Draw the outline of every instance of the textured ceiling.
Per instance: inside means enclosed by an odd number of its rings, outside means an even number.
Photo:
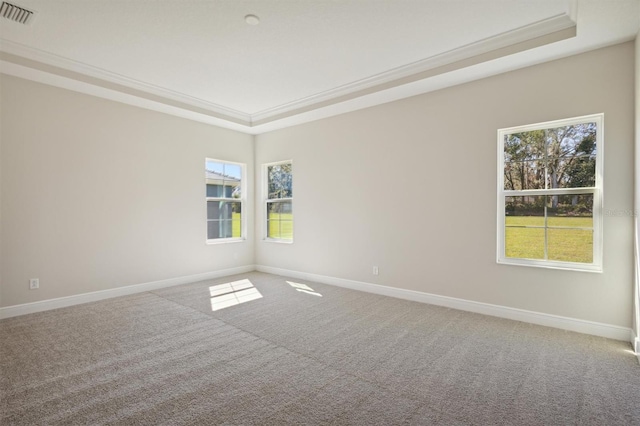
[[[640,10],[638,0],[335,0],[236,0],[214,1],[160,0],[10,0],[15,4],[38,12],[32,24],[26,27],[0,18],[2,51],[91,75],[101,72],[124,85],[165,95],[185,103],[223,112],[250,126],[252,119],[309,99],[343,95],[353,84],[471,45],[559,16],[577,21],[577,37],[528,51],[528,62],[538,62],[630,39],[637,33]],[[256,14],[262,21],[252,27],[243,21],[246,14]],[[21,67],[45,68],[22,62]],[[4,62],[20,62],[5,56]]]

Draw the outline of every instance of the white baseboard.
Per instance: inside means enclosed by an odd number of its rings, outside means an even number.
[[[630,328],[560,316],[473,301],[403,289],[363,282],[308,273],[260,265],[256,265],[256,270],[263,272],[322,283],[382,295],[477,313],[540,325],[586,334],[593,335],[619,340],[633,342],[633,333]]]
[[[640,361],[640,339],[630,328],[525,310],[421,292],[352,280],[259,265],[247,265],[239,267],[133,285],[71,296],[0,308],[0,319],[65,307],[127,295],[160,289],[168,287],[254,271],[258,271],[317,282],[387,296],[504,318],[614,339],[631,342]]]
[[[98,291],[70,296],[11,306],[0,308],[0,319],[65,307],[122,296],[150,291],[173,286],[238,274],[255,271],[255,265],[248,265],[240,267],[232,268],[204,273],[139,284]]]
[[[637,336],[633,330],[632,331],[632,338],[631,343],[632,341],[633,350],[635,353],[637,357],[639,362],[640,362],[640,337]]]

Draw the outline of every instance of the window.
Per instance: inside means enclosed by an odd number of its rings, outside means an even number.
[[[498,221],[497,262],[502,263],[566,269],[593,271],[602,271],[602,156],[603,114],[598,114],[570,119],[498,130]]]
[[[245,223],[243,215],[245,194],[244,185],[245,164],[225,162],[217,160],[206,159],[205,168],[207,217],[207,243],[240,240],[245,237]]]
[[[283,162],[273,163],[264,165],[264,169],[266,188],[265,187],[266,235],[266,239],[288,242],[293,242],[292,179],[292,161],[285,161]]]

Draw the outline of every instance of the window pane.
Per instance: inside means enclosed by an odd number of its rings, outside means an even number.
[[[213,221],[208,221],[207,224],[207,238],[210,239],[215,239],[220,238],[220,226],[219,221],[215,220]]]
[[[596,159],[594,155],[582,155],[577,157],[556,159],[550,158],[548,161],[548,188],[570,188],[591,187],[595,187],[596,169]]]
[[[241,231],[241,222],[239,214],[237,219],[234,218],[232,221],[232,237],[235,238],[240,238],[242,234]]]
[[[229,207],[230,214],[230,218],[231,218],[235,219],[240,217],[241,211],[241,206],[242,206],[240,202],[228,202],[226,203]]]
[[[267,208],[268,216],[270,220],[292,220],[292,201],[275,201],[273,202],[267,202]]]
[[[270,238],[280,238],[281,233],[280,230],[280,221],[278,220],[267,220],[267,237]]]
[[[280,224],[280,237],[278,238],[291,240],[293,237],[293,222],[290,220],[283,220]]]
[[[548,260],[588,263],[593,263],[593,230],[568,229],[548,229]]]
[[[217,184],[207,183],[206,188],[206,196],[209,197],[222,197],[223,195],[223,188],[222,184]],[[211,181],[208,178],[208,182]]]
[[[240,199],[241,197],[241,185],[239,181],[237,182],[226,182],[225,191],[225,197],[229,198]]]
[[[231,237],[237,238],[241,238],[241,220],[242,216],[241,207],[241,202],[235,202],[233,203],[229,203],[231,206]]]
[[[282,202],[271,202],[267,203],[267,237],[271,238],[286,239],[292,239],[293,235],[293,222],[292,203],[289,201],[284,201]]]
[[[547,214],[548,216],[547,225],[551,227],[562,227],[593,228],[593,205],[594,199],[593,194],[576,194],[572,195],[547,196]]]
[[[540,161],[519,161],[515,162],[506,162],[504,169],[504,189],[509,190],[543,189],[545,183],[544,178],[545,174],[544,167],[544,162]]]
[[[268,199],[288,198],[292,198],[292,182],[291,163],[274,165],[267,167],[268,189]]]
[[[211,220],[214,219],[219,219],[220,215],[220,206],[221,202],[217,201],[208,201],[207,204],[207,219]]]
[[[232,164],[224,164],[224,172],[223,174],[229,179],[237,181],[241,180],[242,176],[242,169],[240,165]]]
[[[208,160],[206,161],[206,165],[205,167],[207,172],[211,172],[215,175],[223,175],[224,173],[224,168],[225,164],[224,163]]]
[[[285,239],[290,240],[293,238],[293,220],[267,220],[267,238]]]
[[[240,198],[241,194],[241,189],[242,169],[240,165],[228,164],[224,164],[224,196],[228,198]]]
[[[233,237],[233,233],[232,229],[233,225],[231,220],[213,220],[207,222],[207,229],[208,227],[207,236],[208,239],[229,238]],[[237,236],[240,237],[240,235]]]
[[[233,207],[232,203],[226,202],[220,202],[221,215],[220,219],[229,220],[231,220]]]
[[[216,219],[231,220],[234,214],[238,213],[238,218],[241,211],[241,202],[216,201],[207,201],[207,219],[211,220]]]
[[[207,197],[240,198],[240,194],[242,175],[242,166],[238,165],[211,161],[207,161],[205,173],[207,185]]]
[[[545,230],[542,228],[505,227],[505,257],[531,259],[544,259]]]
[[[221,236],[224,238],[231,238],[232,236],[232,221],[230,220],[222,220],[224,221],[220,221],[221,227]]]
[[[516,197],[505,197],[505,226],[525,227],[532,226],[544,226],[544,210],[545,196],[520,196]]]
[[[207,197],[224,197],[224,192],[223,188],[224,186],[224,180],[225,164],[223,163],[211,161],[206,161],[205,170],[205,175],[207,187],[206,193]]]
[[[505,136],[504,151],[505,161],[509,162],[516,161],[522,161],[543,160],[545,157],[544,147],[545,149],[545,137],[544,130],[534,130],[536,131],[521,132],[508,135]]]
[[[582,155],[595,155],[596,151],[596,139],[597,125],[594,121],[590,123],[582,123],[547,129],[545,130],[546,134],[547,154],[549,158],[571,158]]]
[[[547,150],[548,154],[549,188],[561,188],[590,187],[595,186],[596,142],[596,123],[583,123],[556,128],[547,129]]]

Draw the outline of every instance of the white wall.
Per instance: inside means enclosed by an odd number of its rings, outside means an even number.
[[[257,241],[256,264],[372,283],[626,327],[632,326],[633,222],[631,215],[606,217],[604,225],[604,273],[587,273],[502,265],[496,265],[496,129],[601,112],[605,113],[604,191],[605,209],[620,211],[633,209],[633,112],[634,44],[626,43],[376,107],[256,136],[256,171],[262,163],[288,159],[294,160],[294,243],[290,245]],[[255,225],[258,239],[263,235],[264,225],[260,219]],[[264,218],[263,203],[257,203],[257,218]],[[372,265],[379,266],[380,276],[372,276]]]
[[[0,296],[0,306],[6,306],[250,265],[254,264],[254,245],[252,237],[248,242],[206,246],[204,163],[206,157],[247,163],[249,182],[253,182],[253,140],[252,136],[3,75],[0,80],[1,96],[1,252],[2,262]],[[251,226],[253,218],[253,193],[251,189],[246,211]],[[32,291],[28,290],[28,278],[39,278],[41,289]],[[250,226],[248,235],[253,236],[255,230]]]

